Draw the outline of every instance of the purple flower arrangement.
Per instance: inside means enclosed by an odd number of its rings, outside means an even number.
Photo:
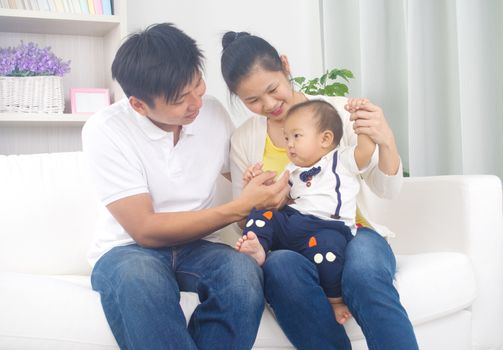
[[[14,76],[18,77],[35,76],[61,76],[70,71],[70,61],[65,62],[60,58],[56,57],[51,51],[51,47],[39,48],[38,45],[32,42],[25,44],[21,41],[20,45],[16,47],[0,48],[0,76]]]

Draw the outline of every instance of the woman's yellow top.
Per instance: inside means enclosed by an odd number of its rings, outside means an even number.
[[[270,171],[275,171],[278,176],[283,172],[287,164],[290,162],[287,156],[286,149],[275,146],[269,136],[267,134],[266,139],[264,153],[262,163],[263,161],[263,170]],[[372,227],[365,219],[361,214],[359,209],[357,206],[356,213],[356,223],[357,227]]]
[[[278,176],[283,172],[286,166],[290,162],[287,156],[286,149],[275,146],[269,136],[267,134],[266,139],[265,148],[262,163],[263,161],[263,171],[275,171]]]

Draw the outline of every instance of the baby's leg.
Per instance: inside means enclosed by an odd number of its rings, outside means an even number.
[[[241,252],[250,256],[256,260],[259,266],[262,266],[265,261],[266,253],[257,236],[253,231],[249,231],[239,239],[236,243],[236,250]]]
[[[236,243],[235,249],[254,258],[261,267],[266,259],[266,253],[269,249],[272,243],[273,231],[273,220],[275,220],[277,212],[258,210],[253,209],[248,218],[243,233],[243,235]]]
[[[307,247],[300,252],[314,263],[317,268],[320,280],[320,285],[324,290],[332,306],[338,323],[343,324],[352,316],[348,308],[343,302],[341,295],[341,279],[344,261],[344,250],[347,243],[345,236],[339,232],[332,229],[322,229],[308,238]]]
[[[347,306],[343,301],[342,297],[337,297],[339,298],[328,298],[331,305],[335,314],[336,319],[339,324],[344,324],[347,320],[351,318],[352,316]]]

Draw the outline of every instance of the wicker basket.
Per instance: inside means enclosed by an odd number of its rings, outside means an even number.
[[[58,76],[42,76],[20,77],[10,77],[0,76],[0,112],[46,113],[63,113],[64,107],[64,100],[62,84],[62,77]]]

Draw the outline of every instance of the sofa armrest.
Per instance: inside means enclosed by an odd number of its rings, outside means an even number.
[[[503,252],[502,195],[501,182],[498,177],[487,175],[461,175],[453,176],[422,177],[405,179],[402,191],[396,199],[390,200],[373,199],[368,209],[376,222],[386,225],[398,236],[389,240],[396,254],[409,254],[438,251],[457,251],[468,255],[473,264],[478,291],[476,300],[472,306],[473,324],[473,344],[475,349],[492,348],[503,344],[503,334],[499,328],[503,323]]]

